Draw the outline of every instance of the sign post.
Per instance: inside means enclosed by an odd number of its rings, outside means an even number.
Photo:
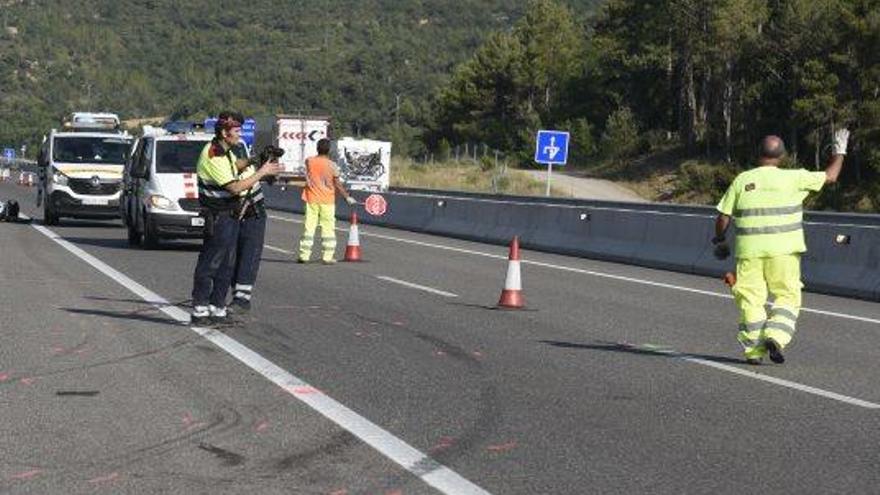
[[[547,177],[546,196],[550,197],[550,190],[552,167],[554,164],[563,166],[567,163],[567,159],[569,139],[569,133],[565,131],[545,130],[539,130],[536,139],[536,148],[534,162],[547,165]]]

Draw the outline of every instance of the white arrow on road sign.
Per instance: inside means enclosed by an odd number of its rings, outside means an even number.
[[[549,157],[551,161],[555,159],[556,156],[562,148],[556,146],[556,138],[557,137],[553,136],[550,138],[550,142],[548,146],[545,146],[544,151]]]

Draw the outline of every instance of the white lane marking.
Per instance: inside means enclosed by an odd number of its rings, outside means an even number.
[[[401,280],[386,276],[375,276],[379,279],[411,288],[431,293],[445,297],[453,298],[458,297],[456,294],[421,285]]]
[[[487,491],[459,475],[357,413],[228,336],[216,330],[191,326],[192,330],[283,389],[300,401],[354,435],[429,485],[446,494],[461,494],[490,495]],[[41,225],[33,225],[33,227],[68,251],[138,296],[181,324],[189,325],[189,314],[140,284]]]
[[[791,381],[770,376],[724,364],[667,349],[659,349],[655,346],[630,346],[630,348],[643,350],[653,353],[666,355],[689,362],[713,368],[757,380],[768,382],[777,385],[849,404],[869,409],[880,409],[880,404],[875,403],[814,387]]]
[[[744,376],[750,378],[767,382],[811,394],[869,409],[880,409],[880,404],[870,402],[814,387],[746,370],[732,366],[710,361],[703,359],[682,355],[680,358],[687,361]]]
[[[522,260],[520,263],[603,278],[639,284],[726,299],[734,299],[731,295],[727,294],[641,279],[548,263],[528,260]],[[442,245],[368,232],[359,232],[363,236],[372,237],[409,244],[449,251],[486,257],[496,259],[507,259],[506,255],[499,255],[473,250]],[[804,307],[800,311],[810,313],[880,325],[880,319],[840,313]],[[269,214],[269,218],[291,223],[303,223],[300,221]],[[346,229],[338,228],[337,230],[343,231]]]
[[[265,244],[264,247],[266,249],[277,252],[285,254],[296,254],[292,251],[291,251]]]

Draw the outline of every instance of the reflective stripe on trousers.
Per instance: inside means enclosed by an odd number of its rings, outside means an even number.
[[[237,253],[235,273],[232,281],[234,292],[234,297],[244,298],[250,300],[250,295],[257,278],[264,244],[266,225],[266,214],[246,217],[240,221],[240,228],[237,243]],[[246,287],[246,297],[238,292],[243,291],[242,287]]]
[[[329,204],[307,203],[305,210],[305,218],[303,235],[300,242],[300,247],[299,258],[306,261],[310,258],[312,249],[314,242],[315,233],[318,227],[321,227],[322,252],[322,259],[328,261],[334,258],[336,246],[335,227],[335,204]]]
[[[784,348],[789,343],[796,331],[796,322],[801,305],[800,254],[791,254],[765,258],[737,259],[737,283],[732,289],[736,304],[740,311],[741,328],[737,338],[747,349],[749,344],[755,344],[767,338],[771,338]],[[768,294],[773,295],[773,304],[768,313],[766,309]],[[761,325],[760,329],[756,329],[757,324]]]

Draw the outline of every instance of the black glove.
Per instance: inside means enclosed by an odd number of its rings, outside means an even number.
[[[714,256],[719,260],[724,260],[730,257],[731,252],[729,245],[725,241],[725,236],[717,236],[711,240],[712,243],[715,247],[714,252]]]
[[[729,247],[727,243],[723,243],[716,244],[714,251],[714,256],[719,260],[725,260],[730,257],[731,252]]]

